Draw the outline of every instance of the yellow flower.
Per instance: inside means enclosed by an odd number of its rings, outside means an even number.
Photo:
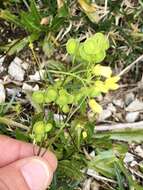
[[[97,76],[103,76],[107,78],[111,77],[112,73],[112,71],[110,67],[106,66],[102,66],[98,64],[93,68],[93,74]]]
[[[87,138],[87,132],[85,131],[82,132],[83,139]]]
[[[90,99],[88,103],[89,105],[89,106],[94,113],[101,113],[102,112],[102,108],[94,99]]]
[[[120,77],[118,76],[113,76],[115,77],[111,77],[105,80],[105,84],[106,88],[111,90],[115,90],[119,88],[119,85],[117,83],[120,79]]]
[[[107,93],[108,92],[108,88],[105,86],[104,82],[103,82],[99,80],[95,82],[95,86],[99,92]]]

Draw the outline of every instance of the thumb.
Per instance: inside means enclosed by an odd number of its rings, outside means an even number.
[[[0,168],[0,189],[5,190],[45,190],[50,184],[52,180],[53,174],[53,169],[48,162],[48,161],[42,158],[36,157],[32,157],[30,158],[26,158],[15,162],[2,168]]]

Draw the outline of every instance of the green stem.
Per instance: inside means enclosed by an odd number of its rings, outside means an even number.
[[[80,82],[81,80],[81,82],[85,88],[86,86],[82,78],[72,73],[60,71],[48,70],[48,72],[56,74],[61,74],[74,77],[75,78],[79,80]]]
[[[10,119],[5,117],[0,117],[0,123],[3,124],[7,125],[8,126],[12,126],[23,129],[28,131],[29,128],[25,125],[21,124]]]
[[[47,149],[43,152],[42,157],[43,157],[46,152],[46,151],[55,141],[59,136],[64,129],[67,125],[72,116],[76,113],[82,104],[85,100],[85,97],[80,104],[68,117],[66,121],[59,130],[53,139],[51,139],[51,141],[45,149]]]

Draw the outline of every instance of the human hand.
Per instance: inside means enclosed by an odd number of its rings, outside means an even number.
[[[33,145],[28,143],[26,143],[16,140],[10,138],[2,135],[0,135],[0,190],[45,190],[50,184],[52,180],[53,174],[55,172],[57,165],[57,160],[53,153],[52,153],[48,151],[47,152],[41,159],[41,157],[37,157],[33,155]]]

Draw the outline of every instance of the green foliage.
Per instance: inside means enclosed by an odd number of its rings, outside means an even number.
[[[33,0],[29,1],[9,0],[2,3],[2,9],[0,13],[0,18],[7,21],[12,28],[22,29],[25,33],[20,39],[15,39],[10,43],[1,45],[0,49],[10,55],[18,53],[27,45],[33,50],[34,45],[42,45],[43,52],[48,58],[55,57],[55,47],[59,47],[62,57],[65,49],[64,45],[67,40],[66,48],[70,62],[64,63],[57,60],[49,59],[45,64],[46,73],[43,80],[40,84],[41,89],[31,94],[26,93],[28,98],[35,109],[30,110],[27,117],[29,120],[23,122],[31,127],[26,134],[23,130],[16,130],[12,131],[6,128],[6,123],[0,124],[0,132],[21,140],[34,142],[41,147],[49,148],[54,151],[59,161],[59,166],[54,178],[51,190],[72,190],[76,189],[84,177],[83,171],[88,168],[92,168],[102,176],[116,180],[118,183],[113,185],[113,189],[124,190],[124,183],[130,189],[134,188],[138,190],[143,188],[133,181],[131,175],[125,167],[123,161],[125,154],[128,150],[128,145],[119,141],[132,142],[142,142],[142,131],[123,131],[94,133],[95,121],[89,121],[88,114],[93,113],[95,118],[102,111],[102,107],[98,101],[97,97],[105,94],[112,90],[116,90],[118,87],[119,76],[113,76],[111,67],[99,64],[105,60],[107,64],[113,65],[120,60],[125,64],[131,62],[138,54],[142,53],[142,7],[141,0],[135,10],[134,9],[124,12],[122,5],[123,1],[108,1],[109,12],[101,22],[97,22],[98,10],[94,14],[95,8],[92,1],[85,1],[93,13],[84,10],[85,6],[82,6],[82,10],[76,9],[73,1],[63,1],[59,7],[56,0],[42,0],[42,5],[37,1]],[[0,115],[3,116],[11,112],[15,120],[20,120],[22,112],[21,109],[17,109],[16,104],[10,103],[11,104],[0,105]],[[96,3],[102,6],[104,2],[97,0]],[[95,158],[89,155],[93,150],[95,153]],[[62,28],[65,32],[61,38],[60,34]],[[83,10],[89,19],[82,14]],[[135,26],[136,32],[131,28]],[[139,27],[134,24],[139,22]],[[88,37],[84,38],[88,31]],[[110,54],[106,52],[110,48]],[[96,34],[89,36],[92,32]],[[111,45],[108,44],[110,39]],[[80,19],[81,23],[77,23]],[[121,22],[117,23],[118,19]],[[71,9],[72,4],[74,8]],[[129,56],[128,52],[131,52]]]
[[[68,10],[66,2],[62,8],[57,12],[56,8],[56,3],[51,1],[45,2],[46,7],[44,10],[39,8],[38,3],[37,4],[35,0],[32,0],[28,2],[24,0],[24,5],[23,5],[21,1],[22,6],[27,6],[25,7],[28,9],[21,10],[17,12],[12,11],[5,9],[1,10],[0,14],[0,18],[5,20],[12,24],[16,25],[15,26],[25,30],[26,34],[28,34],[28,36],[23,36],[23,38],[16,40],[16,46],[14,41],[13,40],[12,44],[8,44],[12,50],[10,53],[10,55],[20,51],[28,44],[38,40],[42,40],[42,44],[43,44],[44,38],[43,40],[43,36],[47,36],[48,32],[52,37],[51,31],[56,32],[60,30],[62,24],[64,25],[65,20],[68,20],[67,16],[69,15]],[[50,14],[48,14],[47,8],[47,4],[49,4]],[[1,47],[2,50],[7,50],[7,44],[5,44],[5,48]],[[42,19],[46,19],[45,18],[47,19],[46,23],[44,22],[43,24]],[[30,40],[31,36],[37,36]],[[45,53],[45,44],[46,46],[45,42],[43,48]],[[10,3],[16,4],[17,2],[15,1],[13,2]],[[16,47],[13,47],[13,43],[14,45]]]
[[[81,43],[77,42],[79,41],[74,39],[69,39],[66,46],[67,50],[67,52],[76,58],[87,62],[94,63],[99,63],[103,61],[106,55],[106,51],[109,47],[109,42],[107,38],[101,33],[96,33],[96,34],[89,38],[84,41],[86,42]]]

